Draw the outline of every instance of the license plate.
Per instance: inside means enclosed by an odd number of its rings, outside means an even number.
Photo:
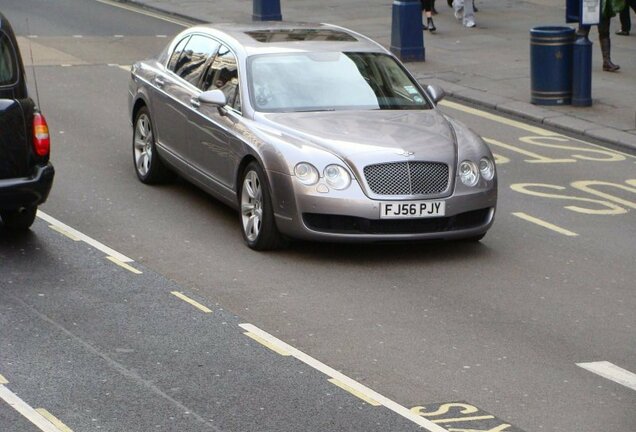
[[[439,217],[445,215],[445,201],[408,201],[404,202],[382,202],[380,205],[380,219],[403,219],[416,218]]]

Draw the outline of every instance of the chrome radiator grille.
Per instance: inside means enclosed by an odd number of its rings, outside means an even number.
[[[448,165],[442,163],[409,161],[407,162],[384,163],[366,166],[364,169],[364,174],[367,182],[372,192],[378,195],[429,195],[441,193],[447,189],[449,178],[449,170]]]

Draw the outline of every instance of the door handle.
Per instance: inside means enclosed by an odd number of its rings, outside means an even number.
[[[154,78],[154,82],[158,87],[162,87],[165,83],[165,81],[160,77],[158,76]]]
[[[190,103],[192,107],[199,108],[200,106],[200,102],[197,97],[193,97],[190,99]]]

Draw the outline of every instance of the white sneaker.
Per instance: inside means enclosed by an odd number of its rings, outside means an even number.
[[[458,20],[462,20],[463,16],[463,7],[459,9],[455,9],[454,14],[455,18]]]
[[[464,24],[465,27],[472,28],[476,26],[476,25],[475,21],[471,20],[467,20]]]

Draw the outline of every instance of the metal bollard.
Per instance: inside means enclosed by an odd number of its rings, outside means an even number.
[[[390,51],[403,61],[425,61],[424,39],[422,25],[422,19],[421,4],[420,0],[394,0],[392,7],[392,27]]]
[[[572,88],[572,105],[579,106],[592,106],[592,99],[591,95],[592,89],[592,43],[586,35],[580,35],[575,41],[573,45]]]
[[[253,0],[253,10],[252,21],[281,21],[282,17],[280,4],[280,0]]]

